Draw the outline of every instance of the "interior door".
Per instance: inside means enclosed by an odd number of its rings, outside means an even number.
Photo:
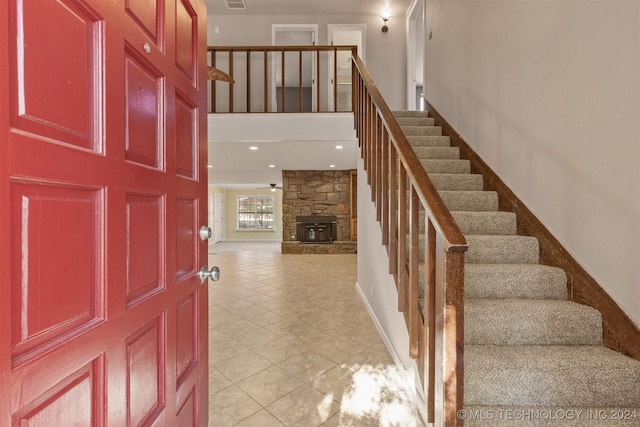
[[[223,195],[219,193],[215,193],[214,198],[214,243],[222,241],[224,237],[224,199]]]
[[[416,0],[413,4],[413,6],[409,13],[408,22],[407,67],[408,77],[407,81],[408,85],[408,92],[407,101],[409,110],[416,110],[421,111],[425,110],[424,91],[425,33],[425,13],[424,0]]]
[[[207,287],[199,282],[198,269],[207,262],[206,243],[199,239],[198,227],[206,222],[206,11],[201,0],[8,0],[0,1],[0,268],[0,425],[5,426],[206,426],[208,417],[207,342]]]
[[[284,63],[281,53],[275,51],[272,55],[272,78],[271,82],[272,104],[272,111],[283,112],[311,112],[317,110],[317,105],[315,85],[316,59],[314,53],[304,51],[300,59],[298,52],[286,52],[284,56]],[[318,29],[317,24],[272,24],[272,42],[274,46],[312,46],[316,44]],[[302,85],[303,95],[303,102],[300,106],[299,95],[299,89]],[[282,88],[284,84],[285,97],[283,102],[282,95]],[[282,73],[283,67],[285,76],[283,82]]]
[[[329,111],[352,111],[352,81],[351,51],[338,51],[335,58],[332,52],[329,56],[328,61],[328,73],[331,83],[328,87],[328,99]],[[339,46],[357,46],[357,54],[365,63],[366,59],[365,43],[366,37],[366,24],[329,24],[328,28],[329,44]],[[334,104],[334,85],[336,85],[335,90],[337,96],[337,100]],[[334,59],[336,62],[336,66],[334,66]]]

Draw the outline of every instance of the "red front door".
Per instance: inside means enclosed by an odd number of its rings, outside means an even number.
[[[207,344],[207,287],[198,279],[198,269],[207,263],[206,243],[198,238],[198,229],[206,220],[206,12],[202,0],[0,0],[0,426],[206,426],[208,417]]]

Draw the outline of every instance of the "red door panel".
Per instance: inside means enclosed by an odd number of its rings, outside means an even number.
[[[163,116],[162,105],[162,81],[160,73],[153,69],[152,65],[143,59],[130,48],[127,47],[125,65],[126,101],[126,159],[156,168],[161,166],[162,144],[160,124]]]
[[[12,86],[12,126],[30,132],[88,149],[98,150],[96,126],[99,121],[99,106],[102,96],[99,77],[103,59],[98,55],[103,33],[98,16],[80,2],[64,1],[22,1],[18,3],[10,2],[13,18],[10,23],[11,34],[18,42],[10,46],[11,54],[9,58],[12,70],[16,73]],[[51,48],[52,35],[56,35],[55,42],[64,47],[65,55],[74,60],[60,60],[59,50]],[[59,108],[62,102],[65,108]]]
[[[126,231],[126,258],[127,278],[126,295],[128,307],[145,299],[164,289],[163,267],[165,263],[162,248],[164,237],[164,213],[165,209],[164,200],[161,196],[127,193],[126,212],[127,216]]]
[[[158,36],[159,33],[163,30],[162,25],[164,21],[164,1],[160,0],[157,1],[153,0],[138,1],[134,0],[125,0],[125,9],[130,16],[136,23],[148,36],[157,46],[160,46]]]
[[[127,410],[128,416],[127,425],[135,426],[152,424],[162,412],[166,402],[165,357],[164,359],[165,349],[164,319],[157,317],[126,339],[127,369]]]
[[[192,369],[197,365],[198,357],[198,337],[195,332],[198,330],[197,301],[197,295],[194,293],[178,303],[176,309],[176,323],[177,327],[176,336],[176,371],[177,385],[180,386],[187,378]]]
[[[176,203],[176,268],[175,277],[177,281],[190,277],[197,270],[196,257],[197,248],[194,244],[195,240],[194,232],[196,224],[196,219],[197,207],[194,200],[182,199],[178,199]]]
[[[175,44],[176,52],[176,66],[183,71],[186,77],[193,81],[195,74],[196,59],[198,46],[196,41],[198,32],[198,17],[190,2],[186,0],[176,0],[175,8],[176,24]]]
[[[103,390],[104,386],[102,375],[104,368],[102,358],[93,361],[74,372],[66,378],[56,384],[53,388],[42,393],[38,399],[23,407],[21,413],[14,418],[14,425],[34,427],[67,426],[85,426],[94,425],[103,412],[103,407],[105,402]]]
[[[207,262],[206,243],[198,239],[198,229],[206,220],[206,12],[202,0],[9,0],[0,2],[0,425],[27,426],[77,425],[88,426],[206,426],[208,417],[207,342],[207,287],[199,281],[197,271]]]
[[[101,267],[101,215],[95,215],[101,205],[101,192],[97,190],[46,185],[41,182],[19,183],[13,182],[11,186],[11,248],[14,255],[12,259],[11,301],[12,325],[12,365],[16,366],[45,352],[49,352],[103,319]],[[62,228],[58,225],[67,221],[75,226]],[[56,254],[56,256],[42,256],[45,254]]]
[[[198,409],[196,403],[198,399],[197,396],[197,390],[194,388],[185,401],[178,413],[177,422],[176,426],[184,426],[197,425]]]
[[[175,117],[176,135],[175,141],[176,151],[176,173],[187,178],[196,179],[197,165],[194,161],[197,157],[198,138],[197,125],[197,106],[193,105],[184,94],[177,91],[175,95],[176,97]]]

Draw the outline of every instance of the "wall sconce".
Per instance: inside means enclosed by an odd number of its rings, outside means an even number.
[[[384,33],[388,32],[388,28],[387,23],[390,18],[390,14],[387,12],[386,12],[382,14],[381,17],[383,21],[382,32]]]

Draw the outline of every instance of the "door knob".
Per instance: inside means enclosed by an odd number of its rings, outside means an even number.
[[[199,235],[201,239],[201,240],[205,241],[212,237],[212,229],[207,226],[203,225],[200,229],[199,231]]]
[[[220,271],[219,267],[215,266],[213,267],[209,270],[208,271],[206,266],[202,266],[198,274],[201,281],[201,283],[205,283],[209,278],[211,281],[215,281],[219,280],[220,276]]]

